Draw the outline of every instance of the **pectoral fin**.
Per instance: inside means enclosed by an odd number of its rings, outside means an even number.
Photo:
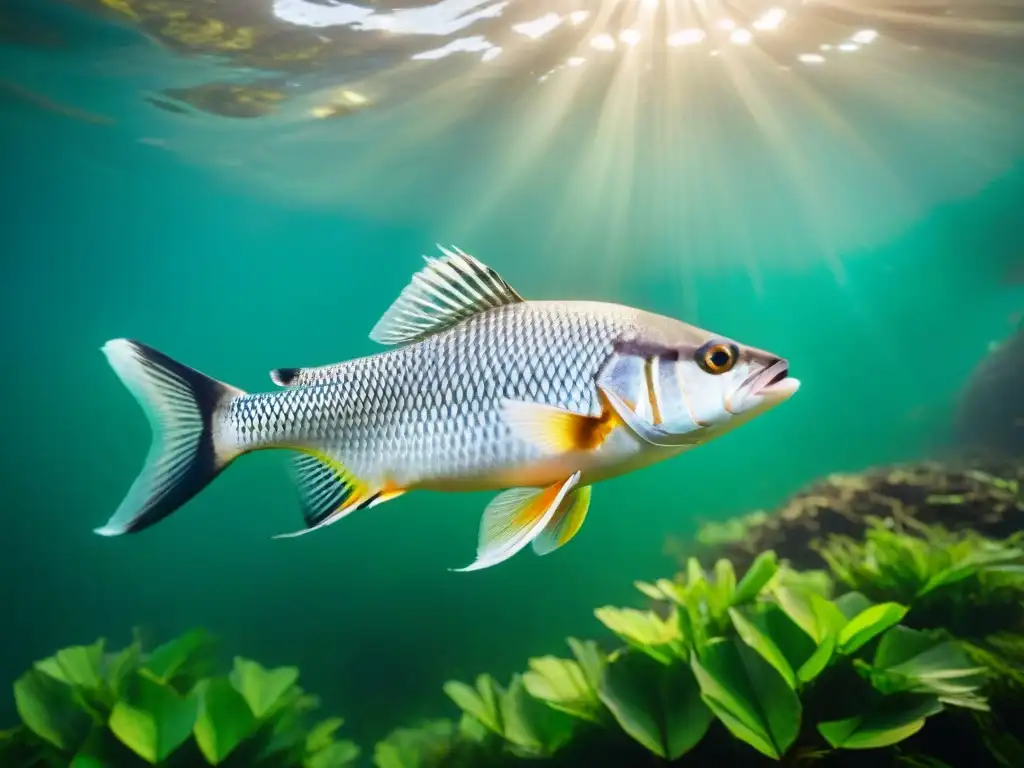
[[[619,422],[614,411],[608,403],[604,403],[603,413],[596,417],[577,413],[554,406],[538,403],[505,399],[502,404],[502,417],[516,436],[554,453],[569,453],[575,451],[594,450],[602,444]]]
[[[562,503],[579,481],[580,475],[578,471],[564,481],[542,489],[518,488],[508,490],[495,497],[485,509],[481,523],[476,560],[467,567],[453,570],[461,572],[484,569],[500,563],[512,557],[542,533],[558,512]]]
[[[535,554],[542,556],[550,553],[564,545],[576,535],[583,523],[589,508],[592,486],[589,485],[578,489],[565,496],[556,513],[542,532],[533,540],[532,545]]]

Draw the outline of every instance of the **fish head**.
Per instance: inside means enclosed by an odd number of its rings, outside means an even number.
[[[724,337],[712,337],[692,350],[682,349],[675,365],[680,398],[685,400],[692,418],[699,424],[709,429],[743,422],[789,399],[799,389],[800,381],[790,376],[788,360],[763,350],[744,345]]]
[[[660,334],[654,338],[629,340],[618,345],[612,358],[601,375],[599,383],[620,415],[639,436],[656,445],[679,446],[698,444],[744,423],[790,398],[799,388],[801,382],[789,375],[789,361],[775,354],[680,323],[681,331],[674,334]]]

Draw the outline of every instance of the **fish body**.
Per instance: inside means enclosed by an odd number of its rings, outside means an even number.
[[[791,396],[799,385],[783,359],[667,317],[622,305],[582,301],[526,301],[492,270],[461,251],[445,251],[442,259],[429,260],[375,327],[370,337],[395,349],[322,367],[277,369],[270,375],[281,391],[247,394],[196,372],[137,342],[115,339],[104,348],[111,364],[150,412],[158,431],[151,457],[128,497],[101,533],[111,535],[140,530],[171,513],[237,457],[260,449],[294,450],[306,533],[413,490],[453,491],[505,490],[485,509],[475,569],[500,563],[530,543],[540,555],[564,545],[578,530],[588,509],[592,484],[661,461],[725,433]]]

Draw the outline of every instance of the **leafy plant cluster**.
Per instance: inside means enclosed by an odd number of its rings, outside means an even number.
[[[213,640],[204,632],[196,629],[145,654],[138,638],[119,652],[106,653],[103,638],[92,645],[68,647],[37,663],[14,683],[15,702],[23,725],[0,735],[0,763],[6,767],[128,768],[134,765],[196,766],[203,765],[322,768],[344,768],[353,764],[360,751],[351,741],[336,741],[335,734],[344,722],[339,718],[326,719],[310,727],[305,720],[319,702],[297,685],[298,671],[294,666],[267,670],[255,662],[236,656],[231,673],[225,676],[214,675]]]
[[[924,525],[911,520],[903,521],[898,531],[893,523],[880,519],[871,519],[862,539],[834,535],[815,547],[838,582],[848,589],[858,591],[872,598],[897,600],[912,606],[913,618],[919,622],[936,622],[960,638],[980,637],[993,630],[1024,630],[1024,536],[1019,534],[1002,541],[991,540],[973,531],[952,533],[941,527]]]
[[[953,533],[939,526],[926,526],[911,520],[903,520],[899,531],[891,520],[871,519],[862,541],[846,536],[831,536],[816,549],[842,587],[862,592],[875,599],[894,599],[911,606],[903,622],[911,627],[940,626],[958,641],[959,646],[978,664],[988,669],[991,714],[975,713],[972,718],[996,765],[1024,766],[1024,673],[1024,541],[1024,535],[1018,533],[1003,541],[994,541],[969,530]]]
[[[462,712],[461,721],[438,720],[394,731],[374,748],[376,768],[504,768],[528,760],[554,766],[637,766],[675,761],[690,765],[823,764],[876,764],[937,768],[973,764],[1020,768],[1024,757],[1024,536],[995,542],[970,531],[955,533],[906,521],[899,531],[892,520],[869,520],[863,540],[836,535],[815,546],[828,570],[796,571],[769,552],[758,555],[741,579],[725,558],[707,571],[692,557],[678,579],[634,584],[653,609],[602,607],[594,613],[619,642],[609,651],[596,642],[569,638],[570,657],[536,657],[505,686],[484,673],[472,685],[450,680],[443,689]],[[215,676],[210,637],[197,630],[145,654],[138,640],[117,653],[104,653],[105,643],[68,648],[36,664],[14,684],[15,699],[23,725],[0,735],[0,764],[14,766],[235,765],[265,767],[339,768],[353,765],[360,752],[352,742],[334,740],[342,721],[332,718],[311,726],[306,719],[318,701],[298,687],[296,668],[269,669],[237,657],[228,676]],[[941,726],[924,727],[930,718],[941,718]]]
[[[542,657],[529,660],[529,669],[504,687],[488,675],[480,675],[473,685],[449,681],[444,690],[464,713],[459,726],[432,724],[429,730],[397,732],[376,749],[377,768],[421,768],[429,766],[500,765],[509,758],[546,757],[553,763],[588,741],[605,753],[624,737],[665,761],[692,757],[696,765],[713,758],[746,765],[759,756],[766,761],[820,759],[851,750],[894,748],[921,730],[927,719],[948,709],[988,710],[982,691],[985,671],[944,634],[901,625],[908,607],[892,601],[873,601],[858,591],[832,599],[832,581],[825,572],[798,573],[778,564],[774,553],[764,553],[740,580],[727,560],[719,560],[709,574],[692,558],[683,581],[637,582],[638,590],[661,605],[661,611],[603,607],[594,613],[625,645],[607,654],[593,641],[568,640],[573,658]],[[585,764],[573,756],[565,765]]]

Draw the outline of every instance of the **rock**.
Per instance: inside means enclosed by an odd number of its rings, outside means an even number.
[[[997,345],[972,373],[961,397],[955,419],[955,436],[960,450],[1019,458],[1024,458],[1024,328],[1007,340]]]
[[[954,530],[972,529],[993,538],[1003,538],[1024,529],[1024,463],[1009,460],[975,459],[954,463],[924,462],[875,468],[859,473],[833,474],[796,493],[780,508],[771,512],[759,511],[731,521],[704,524],[693,542],[670,538],[665,552],[685,564],[686,556],[698,556],[705,564],[723,556],[730,559],[741,574],[758,554],[770,548],[799,568],[822,568],[826,565],[810,545],[830,534],[860,537],[869,516],[896,521],[913,520]]]

